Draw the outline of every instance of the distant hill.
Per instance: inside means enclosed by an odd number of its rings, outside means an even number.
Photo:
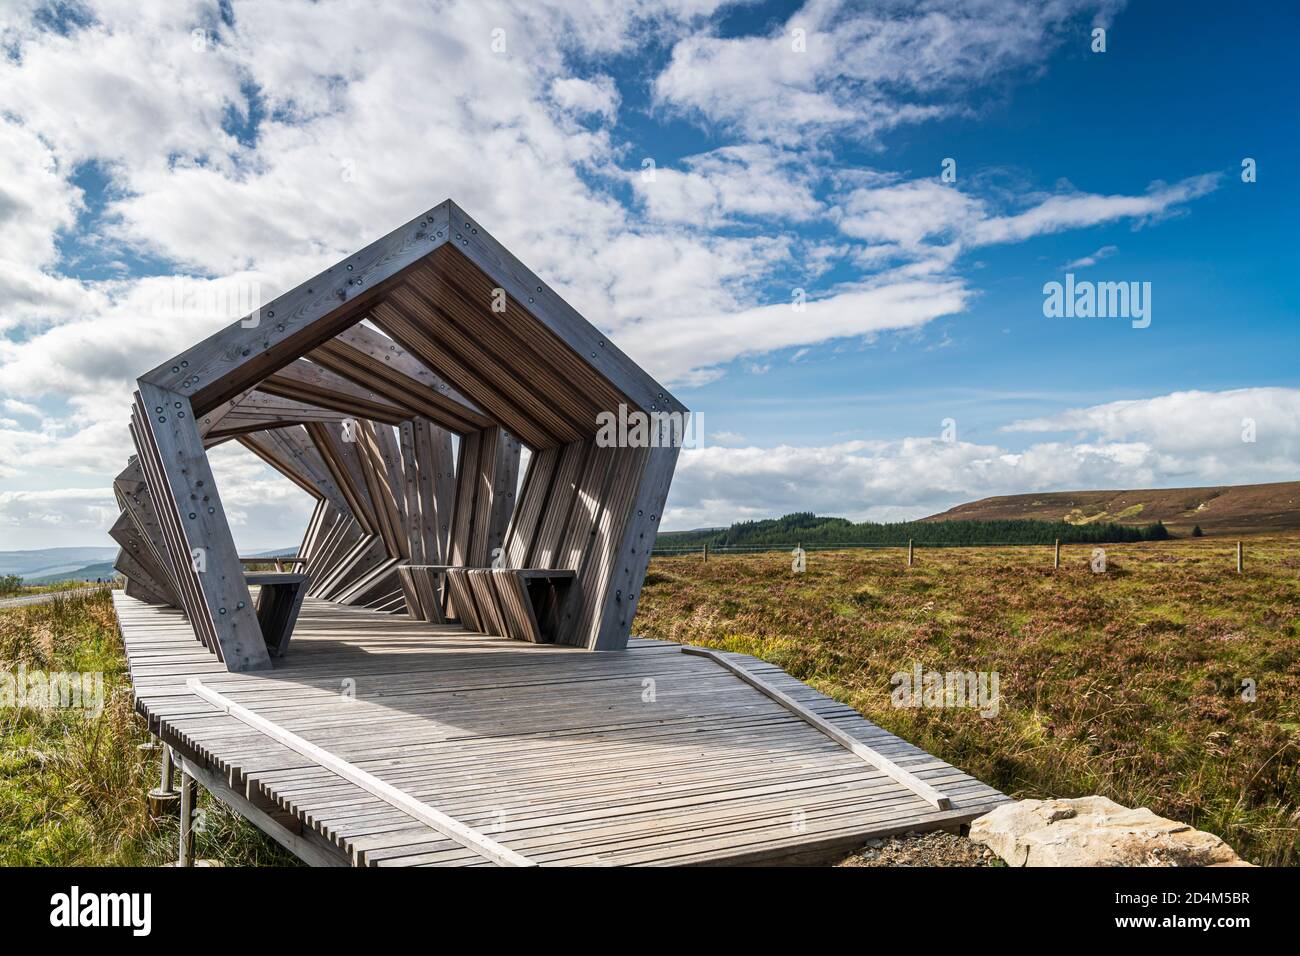
[[[109,580],[118,575],[111,561],[92,564],[74,570],[36,577],[24,577],[24,583],[35,585],[51,584],[66,581],[84,581]]]
[[[17,575],[27,580],[79,571],[88,566],[105,562],[111,564],[117,553],[117,547],[66,547],[58,548],[16,551],[0,551],[0,576]]]
[[[854,523],[842,518],[818,516],[811,513],[795,513],[778,518],[736,523],[725,529],[659,533],[656,540],[657,549],[700,549],[706,544],[711,548],[758,548],[801,544],[820,547],[840,545],[901,545],[912,539],[916,545],[1049,544],[1058,539],[1065,543],[1104,543],[1143,540],[1160,540],[1169,537],[1167,530],[1157,522],[1147,526],[1100,522],[1071,524],[1060,521],[1016,520],[970,520],[939,522]]]
[[[923,520],[929,522],[1024,519],[1067,522],[1076,526],[1096,523],[1145,524],[1159,520],[1175,534],[1188,534],[1198,524],[1206,534],[1246,534],[1300,529],[1300,481],[1263,484],[1188,488],[1055,492],[992,497],[969,502]]]
[[[0,551],[0,576],[17,575],[28,584],[47,584],[65,581],[108,579],[116,575],[112,565],[118,554],[117,547],[68,547],[17,551]],[[252,557],[292,556],[297,554],[297,546],[253,553]]]

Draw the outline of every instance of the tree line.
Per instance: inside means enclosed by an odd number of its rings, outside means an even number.
[[[917,545],[953,546],[991,544],[1050,544],[1059,539],[1062,544],[1099,544],[1165,540],[1172,537],[1161,521],[1138,526],[1113,523],[1080,524],[1026,519],[887,522],[852,522],[842,518],[822,517],[803,511],[778,518],[738,522],[725,529],[705,529],[682,532],[661,532],[657,537],[656,548],[702,548],[707,544],[711,549],[803,544],[816,546],[862,544],[899,545],[911,540]]]

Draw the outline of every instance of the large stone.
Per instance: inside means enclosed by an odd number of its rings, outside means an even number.
[[[1129,809],[1099,795],[1074,799],[1026,800],[1002,805],[971,823],[970,838],[990,848],[1012,866],[1177,866],[1248,865],[1219,837],[1162,817],[1145,808]]]

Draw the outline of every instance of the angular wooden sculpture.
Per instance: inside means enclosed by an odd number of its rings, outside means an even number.
[[[233,671],[269,667],[268,641],[282,649],[288,635],[264,636],[206,454],[211,446],[235,439],[317,500],[293,570],[307,575],[311,597],[461,623],[493,634],[605,650],[624,648],[677,457],[686,408],[449,200],[139,378],[130,430],[137,452],[114,486],[123,513],[113,530],[129,594],[182,608],[199,639]],[[633,415],[677,428],[614,446],[599,439],[603,419]],[[521,446],[529,450],[528,470],[519,485]]]

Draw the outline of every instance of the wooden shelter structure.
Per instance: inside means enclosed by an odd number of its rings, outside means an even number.
[[[173,759],[182,763],[180,863],[193,863],[193,799],[199,784],[309,864],[427,866],[808,862],[850,848],[868,836],[962,825],[1007,798],[762,661],[628,636],[684,430],[685,408],[449,200],[139,378],[131,424],[136,453],[113,486],[123,511],[112,529],[127,585],[114,599],[138,711],[164,746],[158,800],[171,794]],[[259,571],[237,553],[206,452],[236,440],[317,500],[298,554]],[[609,423],[640,423],[611,442]]]
[[[199,638],[232,672],[266,668],[286,644],[303,595],[440,622],[457,621],[480,633],[601,650],[624,648],[679,449],[686,408],[449,200],[140,377],[130,426],[136,453],[114,485],[123,512],[111,532],[122,548],[117,564],[132,597],[181,609]],[[230,439],[237,441],[317,500],[290,575],[262,575],[255,605],[206,453]],[[654,435],[634,445],[598,441],[604,415],[649,420]],[[523,447],[530,453],[522,485],[518,477]]]

